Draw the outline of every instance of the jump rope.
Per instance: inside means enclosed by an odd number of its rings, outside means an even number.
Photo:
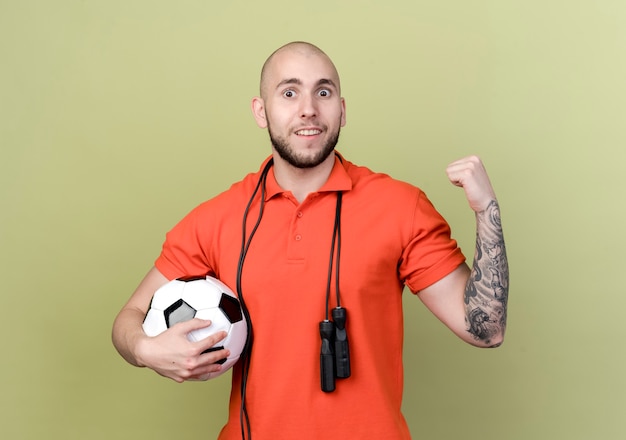
[[[325,319],[319,323],[319,330],[321,339],[320,358],[320,382],[321,390],[328,393],[335,391],[335,378],[347,378],[351,375],[349,348],[346,326],[347,312],[341,305],[340,299],[339,278],[341,243],[341,224],[342,192],[337,190],[337,195],[334,224],[331,243],[325,299]],[[242,364],[240,420],[242,439],[252,440],[251,425],[246,403],[246,393],[251,360],[251,354],[253,339],[253,326],[251,317],[244,298],[242,286],[242,275],[246,256],[253,238],[261,222],[265,206],[267,176],[273,164],[273,159],[270,159],[264,168],[244,211],[242,230],[242,243],[238,263],[236,281],[236,289],[248,327],[248,333],[241,360]],[[259,190],[261,191],[259,213],[256,221],[248,237],[246,228],[249,211]],[[335,278],[336,306],[330,313],[330,293],[332,281],[333,263],[335,264]]]

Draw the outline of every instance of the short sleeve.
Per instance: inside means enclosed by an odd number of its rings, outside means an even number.
[[[199,219],[201,212],[206,206],[200,205],[188,214],[166,234],[161,253],[155,262],[155,266],[167,279],[173,279],[185,276],[203,276],[212,272],[201,243],[206,243],[206,238],[201,235],[207,232],[205,228],[199,229]]]
[[[412,239],[404,249],[399,269],[400,276],[412,292],[416,293],[440,280],[449,274],[465,261],[465,257],[458,246],[457,242],[451,236],[451,231],[447,222],[435,208],[423,192],[419,191],[414,211]]]

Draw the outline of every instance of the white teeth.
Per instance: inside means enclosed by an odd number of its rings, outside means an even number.
[[[303,130],[300,130],[296,132],[297,135],[301,135],[308,136],[319,134],[321,133],[321,131],[316,129],[307,129]]]

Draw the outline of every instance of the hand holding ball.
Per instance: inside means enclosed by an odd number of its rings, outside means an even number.
[[[143,329],[147,336],[156,336],[177,323],[196,318],[211,321],[211,326],[190,332],[187,336],[190,341],[199,341],[219,331],[227,332],[227,337],[206,351],[213,351],[225,348],[230,351],[230,356],[220,361],[222,368],[219,372],[209,374],[199,379],[204,380],[216,377],[231,368],[238,360],[245,346],[247,335],[247,325],[243,315],[239,301],[233,292],[223,282],[209,276],[205,278],[179,279],[168,282],[155,292],[143,323]]]

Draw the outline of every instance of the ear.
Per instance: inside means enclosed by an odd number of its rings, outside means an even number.
[[[265,107],[263,99],[259,97],[254,97],[251,103],[251,107],[255,120],[257,124],[260,128],[267,128],[267,120],[265,112]]]
[[[341,115],[341,127],[344,127],[346,124],[346,107],[345,100],[342,96],[341,101],[342,112]]]

